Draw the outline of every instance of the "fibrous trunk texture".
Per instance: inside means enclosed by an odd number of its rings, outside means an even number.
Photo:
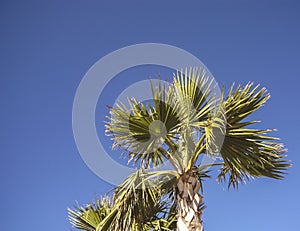
[[[203,197],[199,194],[200,184],[191,170],[182,174],[179,179],[177,186],[178,190],[177,201],[178,199],[178,206],[177,217],[178,215],[177,227],[178,231],[203,231],[202,221],[201,218],[203,207],[202,199]]]

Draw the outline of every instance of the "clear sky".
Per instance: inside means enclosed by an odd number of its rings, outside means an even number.
[[[266,231],[299,230],[300,185],[299,181],[300,171],[299,139],[298,131],[299,127],[300,44],[300,1],[255,0],[201,1],[129,1],[62,0],[32,1],[1,0],[0,5],[0,88],[1,159],[0,164],[1,230],[41,230],[45,231],[62,230],[70,230],[66,209],[78,203],[83,204],[92,201],[94,197],[105,193],[113,187],[93,174],[81,159],[74,140],[72,130],[72,105],[76,90],[83,76],[94,63],[105,55],[115,50],[132,44],[150,42],[170,44],[184,49],[198,57],[210,70],[219,84],[229,86],[232,82],[243,83],[253,81],[267,87],[272,96],[268,104],[253,117],[263,121],[260,126],[279,129],[276,135],[280,137],[289,150],[288,154],[294,166],[289,171],[284,181],[260,179],[240,187],[238,191],[228,190],[225,184],[216,184],[214,178],[205,182],[205,201],[207,205],[204,217],[206,231],[222,230],[239,231]],[[127,71],[117,77],[108,85],[99,99],[96,114],[96,124],[100,138],[106,146],[105,147],[117,160],[119,153],[110,151],[110,141],[103,134],[103,121],[108,112],[105,104],[111,104],[120,91],[131,83],[167,71],[157,67],[150,67]]]

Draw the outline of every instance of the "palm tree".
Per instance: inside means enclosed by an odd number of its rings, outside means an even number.
[[[153,102],[140,102],[133,98],[129,100],[129,107],[120,102],[114,107],[110,107],[110,116],[106,125],[107,133],[114,141],[113,148],[122,148],[129,158],[138,168],[136,172],[131,175],[120,185],[116,187],[112,196],[99,199],[93,204],[69,210],[69,218],[74,227],[85,230],[110,230],[127,230],[131,231],[154,230],[203,231],[201,216],[204,210],[202,181],[209,176],[209,167],[219,170],[217,181],[227,181],[229,187],[237,188],[239,184],[256,177],[268,177],[278,179],[282,179],[285,170],[290,166],[284,158],[285,149],[282,144],[278,143],[278,139],[268,135],[273,129],[256,129],[252,127],[259,121],[247,120],[248,116],[262,106],[270,97],[266,89],[248,82],[244,87],[232,85],[226,97],[223,89],[219,96],[214,92],[217,87],[204,70],[194,68],[176,73],[172,84],[167,84],[161,81],[157,85],[151,84]],[[208,164],[200,164],[203,157],[213,158],[221,161]],[[159,168],[167,164],[171,165],[171,169]]]

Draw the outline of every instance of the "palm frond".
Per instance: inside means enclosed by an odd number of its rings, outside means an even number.
[[[156,114],[156,119],[162,122],[166,128],[168,132],[169,137],[172,137],[180,124],[180,120],[178,112],[178,105],[176,102],[176,97],[175,93],[174,88],[171,84],[168,85],[164,82],[160,81],[159,80],[155,86],[150,80],[153,100],[153,108],[150,104],[149,106],[152,112]]]
[[[167,130],[163,123],[158,120],[158,116],[152,107],[148,109],[142,102],[138,102],[134,99],[129,100],[130,108],[128,109],[125,105],[120,102],[115,107],[110,109],[111,117],[108,117],[109,120],[106,125],[106,134],[113,137],[114,143],[113,149],[122,147],[129,156],[129,161],[132,160],[135,162],[141,161],[141,164],[148,166],[152,163],[155,167],[163,162],[164,154],[167,152],[162,145],[164,141]]]
[[[106,117],[110,120],[106,123],[106,134],[113,137],[114,143],[114,147],[122,147],[129,155],[129,161],[133,160],[135,163],[141,160],[141,165],[147,167],[151,165],[154,167],[162,164],[164,160],[171,158],[169,151],[168,153],[169,146],[165,144],[165,139],[171,140],[176,137],[177,129],[180,123],[176,102],[176,98],[174,93],[174,89],[171,85],[167,85],[163,82],[159,80],[155,86],[150,80],[153,101],[146,105],[142,102],[139,102],[133,98],[129,100],[129,109],[121,102],[110,108],[111,117]]]
[[[207,120],[209,117],[215,117],[218,111],[221,104],[221,98],[222,96],[217,84],[211,76],[204,69],[192,68],[191,67],[188,71],[187,67],[183,73],[183,71],[179,72],[179,70],[174,77],[174,87],[176,95],[177,103],[180,105],[178,113],[183,124],[197,128],[206,126]]]
[[[277,179],[281,179],[284,171],[290,166],[283,158],[286,151],[276,138],[266,135],[274,130],[268,129],[252,129],[247,126],[257,123],[257,121],[244,121],[244,119],[262,106],[270,97],[265,88],[259,89],[259,86],[254,86],[251,82],[243,88],[239,85],[235,90],[233,85],[230,90],[227,98],[224,103],[224,107],[226,108],[226,116],[227,122],[225,139],[221,151],[222,158],[224,159],[224,164],[218,177],[218,181],[225,180],[227,174],[229,174],[229,186],[237,187],[239,183],[251,178],[264,176]]]
[[[168,214],[168,203],[161,199],[165,196],[172,190],[166,187],[170,187],[174,186],[166,183],[169,181],[172,182],[172,180],[176,174],[176,172],[170,171],[146,172],[142,169],[138,169],[135,173],[131,174],[122,184],[116,187],[113,198],[114,204],[114,209],[116,209],[113,219],[107,220],[103,220],[98,227],[97,230],[101,231],[110,230],[129,230],[127,231],[143,230],[143,224],[150,224],[154,219],[157,220],[161,219],[163,214]],[[113,214],[115,210],[111,210]]]
[[[85,206],[81,207],[78,206],[73,209],[69,208],[68,207],[69,220],[70,222],[75,228],[88,231],[95,231],[100,223],[105,219],[106,219],[109,214],[114,210],[113,207],[113,203],[110,198],[106,196],[101,198],[94,203],[91,203]]]
[[[176,230],[176,221],[177,223],[176,213],[174,213],[169,216],[170,217],[165,218],[161,218],[152,220],[153,221],[148,222],[143,225],[144,230],[151,231],[149,230],[164,231],[171,231]]]

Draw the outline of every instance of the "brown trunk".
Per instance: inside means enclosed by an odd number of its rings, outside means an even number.
[[[200,184],[196,178],[193,172],[191,170],[182,174],[179,179],[177,186],[178,190],[177,201],[178,199],[178,206],[177,217],[178,215],[177,227],[178,231],[203,231],[202,221],[201,217],[203,208],[202,197],[198,192],[200,188]]]

